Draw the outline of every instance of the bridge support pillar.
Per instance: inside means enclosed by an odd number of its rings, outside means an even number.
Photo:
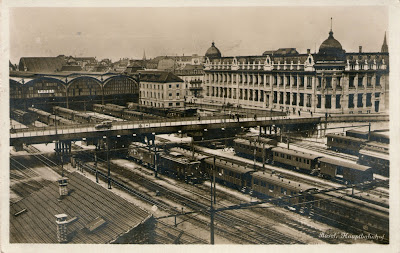
[[[23,143],[15,143],[13,146],[15,151],[18,152],[18,151],[22,151],[23,149]]]

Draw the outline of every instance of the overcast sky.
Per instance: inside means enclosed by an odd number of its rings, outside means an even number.
[[[223,56],[246,55],[260,55],[266,50],[271,50],[283,47],[294,47],[301,53],[305,53],[308,47],[314,52],[327,37],[330,29],[330,17],[333,17],[333,28],[334,36],[347,52],[358,51],[358,46],[363,45],[363,51],[380,51],[385,31],[388,29],[388,12],[386,7],[371,7],[205,7],[177,8],[10,8],[10,56],[12,63],[17,63],[22,56],[56,56],[61,54],[76,56],[95,56],[99,59],[108,58],[115,60],[125,57],[142,59],[144,49],[148,58],[163,55],[188,55],[195,54],[204,55],[213,40]]]

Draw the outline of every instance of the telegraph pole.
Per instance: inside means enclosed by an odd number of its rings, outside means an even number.
[[[215,163],[216,159],[214,155],[213,164],[213,166],[212,177],[210,181],[211,182],[210,185],[211,185],[210,190],[210,244],[213,245],[214,245],[214,210],[213,203],[215,203],[215,172],[216,168]],[[214,191],[213,188],[213,183],[214,185]]]
[[[97,155],[98,147],[98,143],[96,143],[95,152],[95,157],[94,155],[95,162],[94,160],[95,169],[96,183],[100,182],[98,180],[98,176],[97,161]]]
[[[107,162],[108,172],[107,176],[108,182],[108,189],[111,189],[111,182],[110,169],[110,165],[109,150],[109,136],[106,136],[107,153]]]

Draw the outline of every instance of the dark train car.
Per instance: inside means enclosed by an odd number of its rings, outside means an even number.
[[[116,117],[123,118],[123,114],[125,109],[125,107],[115,105],[111,104],[106,104],[103,109],[103,113],[106,114]]]
[[[264,198],[290,197],[297,194],[302,193],[308,189],[312,188],[312,186],[302,183],[295,182],[281,177],[280,176],[267,173],[259,172],[253,172],[252,175],[251,185],[253,192],[253,194],[259,197]],[[283,202],[289,205],[296,205],[292,210],[296,209],[299,211],[302,207],[302,205],[297,205],[299,203],[305,202],[303,197],[295,197],[293,198],[282,198],[282,202]]]
[[[374,152],[378,152],[386,154],[389,154],[389,144],[380,142],[372,141],[368,141],[370,142],[366,142],[362,148],[362,149],[369,150]]]
[[[388,153],[379,152],[372,150],[367,149],[369,148],[364,148],[359,151],[359,158],[358,162],[359,164],[369,166],[373,168],[373,173],[374,173],[387,177],[389,177],[390,173],[390,158]]]
[[[370,141],[374,141],[387,144],[390,144],[390,138],[388,134],[386,134],[379,132],[371,132],[370,137]]]
[[[357,138],[361,139],[368,140],[368,132],[355,130],[347,130],[346,132],[346,136]]]
[[[324,157],[319,159],[320,165],[320,174],[325,177],[337,179],[345,182],[352,183],[359,183],[373,180],[373,171],[371,167],[364,166],[334,159]]]
[[[154,150],[149,150],[145,144],[141,143],[132,143],[129,147],[128,156],[133,159],[142,164],[149,167],[149,168],[153,168],[154,166],[154,158],[155,154]]]
[[[104,120],[93,115],[91,115],[84,113],[76,113],[74,119],[76,122],[83,123],[99,123],[103,121],[105,121]]]
[[[279,147],[274,147],[276,148],[272,148],[273,155],[273,159],[274,163],[278,163],[298,170],[302,170],[308,173],[318,173],[318,160],[319,156],[298,151],[294,150],[287,149]]]
[[[328,134],[326,135],[327,139],[327,144],[328,148],[334,150],[344,152],[349,154],[358,155],[358,153],[361,147],[366,141],[366,140],[353,137],[340,135],[336,134]]]
[[[247,187],[251,187],[251,174],[254,170],[228,161],[217,158],[212,157],[204,159],[205,171],[210,177],[215,175],[216,182],[218,182],[222,184],[238,190],[243,190],[247,188]],[[215,160],[215,170],[214,167],[214,158]]]
[[[60,116],[66,119],[71,120],[75,120],[75,114],[79,113],[78,112],[70,109],[57,106],[54,106],[53,109],[53,113],[58,116]]]
[[[277,146],[278,141],[274,139],[264,137],[256,136],[245,136],[242,138],[249,140],[270,145]]]
[[[140,112],[138,112],[130,110],[125,110],[123,114],[123,118],[126,120],[130,121],[137,120],[141,120],[145,119],[144,113]]]
[[[201,162],[197,161],[191,161],[185,157],[181,154],[176,152],[170,152],[168,153],[160,154],[158,163],[160,168],[159,170],[161,173],[169,175],[169,176],[183,180],[187,182],[191,182],[196,183],[201,182],[202,178],[203,178],[203,174],[201,170]]]
[[[35,108],[28,108],[28,112],[29,111],[33,113],[37,116],[37,120],[48,125],[54,125],[54,122],[51,122],[49,119],[49,118],[52,114],[49,113],[39,109]]]
[[[99,113],[103,113],[104,111],[104,105],[100,104],[93,104],[93,106],[92,110],[95,112]]]
[[[36,121],[37,120],[37,116],[33,113],[31,112],[27,112],[22,110],[16,109],[11,109],[10,112],[10,117],[16,121],[24,125],[29,125]]]
[[[370,234],[375,235],[384,236],[384,240],[378,241],[381,243],[387,243],[389,239],[389,212],[388,208],[381,207],[373,204],[334,192],[331,192],[323,194],[318,194],[313,196],[313,214],[315,218],[344,229],[355,234],[362,234],[366,235]]]
[[[271,150],[274,146],[267,144],[252,141],[244,139],[234,139],[234,148],[235,152],[237,155],[254,159],[254,155],[255,155],[257,160],[262,162],[264,158],[266,163],[272,161],[272,154]]]

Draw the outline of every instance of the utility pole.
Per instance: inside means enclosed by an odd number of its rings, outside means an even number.
[[[265,155],[265,143],[263,143],[262,154],[263,162],[262,167],[263,165],[262,169],[263,167],[263,175],[265,172],[265,158],[266,160]]]
[[[110,169],[110,165],[109,150],[109,136],[106,136],[107,153],[107,159],[108,173],[107,177],[108,181],[108,189],[111,189],[111,184]]]
[[[96,183],[100,182],[98,180],[98,176],[97,161],[97,155],[98,147],[98,143],[96,143],[95,152],[95,157],[94,155],[95,162],[94,160],[95,169]]]
[[[371,122],[369,122],[368,135],[368,141],[370,141],[370,137],[371,127]]]
[[[158,176],[158,172],[157,161],[157,155],[155,142],[153,139],[154,154],[154,166],[155,178],[159,177]]]
[[[216,168],[215,163],[216,159],[214,155],[213,164],[212,177],[210,181],[211,182],[210,185],[211,185],[210,190],[210,244],[213,245],[214,245],[214,211],[213,202],[215,202],[215,172]],[[213,188],[213,183],[214,185],[214,191]]]

